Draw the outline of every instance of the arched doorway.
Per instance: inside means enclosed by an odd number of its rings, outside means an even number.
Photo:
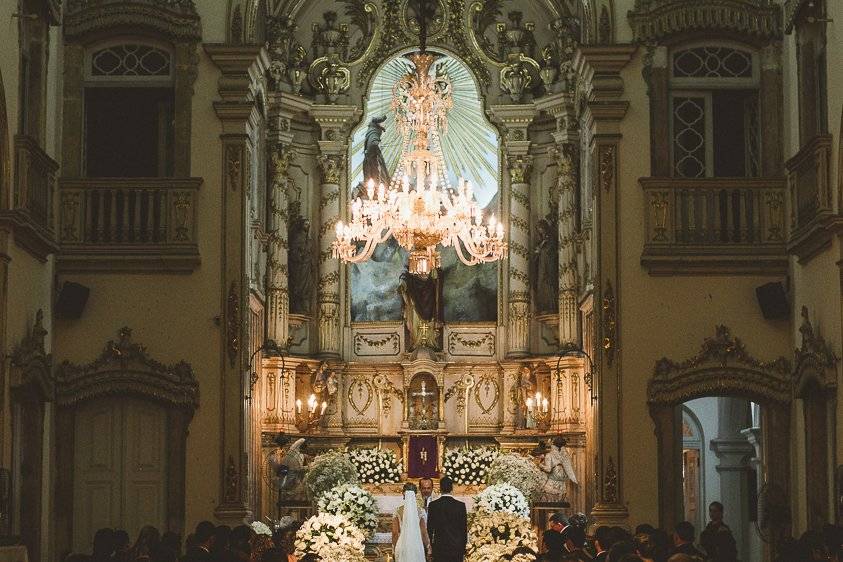
[[[763,445],[758,449],[762,456],[757,464],[758,482],[752,484],[765,490],[766,505],[771,506],[769,515],[758,513],[759,536],[774,543],[790,531],[787,499],[790,495],[790,365],[785,358],[765,362],[754,358],[739,339],[734,337],[726,326],[718,326],[713,337],[706,338],[696,356],[680,361],[663,358],[658,361],[648,387],[648,400],[658,442],[658,462],[660,527],[672,530],[685,516],[683,477],[681,404],[703,397],[724,397],[735,406],[739,401],[748,406],[749,416],[753,410],[749,402],[760,405],[761,419],[757,421],[764,428],[760,436]],[[744,458],[748,465],[747,474],[756,468]],[[750,446],[746,452],[751,457]]]
[[[57,552],[90,552],[91,534],[101,527],[124,528],[133,536],[139,531],[138,525],[153,524],[161,530],[182,534],[185,514],[185,473],[187,429],[198,403],[199,390],[190,365],[184,362],[168,366],[151,358],[143,346],[133,342],[130,328],[121,328],[118,341],[109,341],[101,355],[91,363],[80,365],[64,362],[59,366],[56,379],[56,455],[66,463],[56,476],[55,525]]]

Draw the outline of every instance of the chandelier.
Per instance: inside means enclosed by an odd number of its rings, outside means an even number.
[[[476,201],[471,184],[461,178],[455,187],[450,182],[441,146],[441,135],[447,131],[447,112],[454,104],[450,80],[440,67],[434,67],[435,56],[425,53],[422,41],[422,51],[408,57],[414,66],[394,85],[391,105],[402,141],[401,156],[388,186],[367,178],[365,192],[350,203],[350,222],[336,224],[336,239],[332,245],[333,255],[345,262],[358,263],[369,259],[378,245],[393,237],[409,254],[408,271],[413,274],[425,275],[442,264],[437,246],[454,248],[457,255],[464,264],[471,265],[499,260],[506,254],[507,246],[503,239],[504,228],[493,215],[484,223],[482,210]]]

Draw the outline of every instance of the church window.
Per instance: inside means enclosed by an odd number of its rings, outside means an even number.
[[[674,176],[686,178],[726,177],[757,177],[760,172],[758,97],[759,72],[755,54],[742,49],[724,46],[697,46],[674,51],[671,58],[670,99],[671,151],[672,172]]]
[[[156,177],[173,175],[174,90],[172,83],[173,69],[171,53],[155,46],[138,43],[120,43],[101,47],[90,52],[86,69],[84,95],[85,117],[85,169],[87,177]]]

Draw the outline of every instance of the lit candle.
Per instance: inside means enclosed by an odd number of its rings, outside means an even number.
[[[343,227],[343,223],[342,221],[338,221],[335,227],[337,237],[341,237],[342,235]]]
[[[536,392],[536,403],[538,404],[541,402],[542,396],[541,392]]]
[[[544,398],[542,401],[542,412],[548,412],[549,406],[549,404],[547,398]]]
[[[527,398],[526,403],[526,404],[528,411],[532,411],[533,409],[533,399],[531,398]]]
[[[302,411],[302,401],[299,399],[297,399],[295,403],[296,407],[296,411],[300,414]]]
[[[367,195],[370,200],[374,197],[374,180],[370,178],[368,181],[367,186]]]
[[[327,407],[327,402],[323,401],[321,407],[320,416],[324,415],[325,412]]]
[[[314,394],[311,394],[308,401],[309,411],[311,413],[315,412],[317,404],[317,402],[316,398]]]

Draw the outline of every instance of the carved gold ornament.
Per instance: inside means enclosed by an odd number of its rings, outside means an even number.
[[[490,373],[484,373],[474,386],[474,396],[475,402],[480,409],[483,415],[489,415],[498,403],[500,391],[500,386],[495,376]]]
[[[367,411],[373,400],[374,389],[369,381],[365,378],[361,376],[355,378],[350,382],[347,393],[347,398],[349,403],[358,416],[362,416]]]

